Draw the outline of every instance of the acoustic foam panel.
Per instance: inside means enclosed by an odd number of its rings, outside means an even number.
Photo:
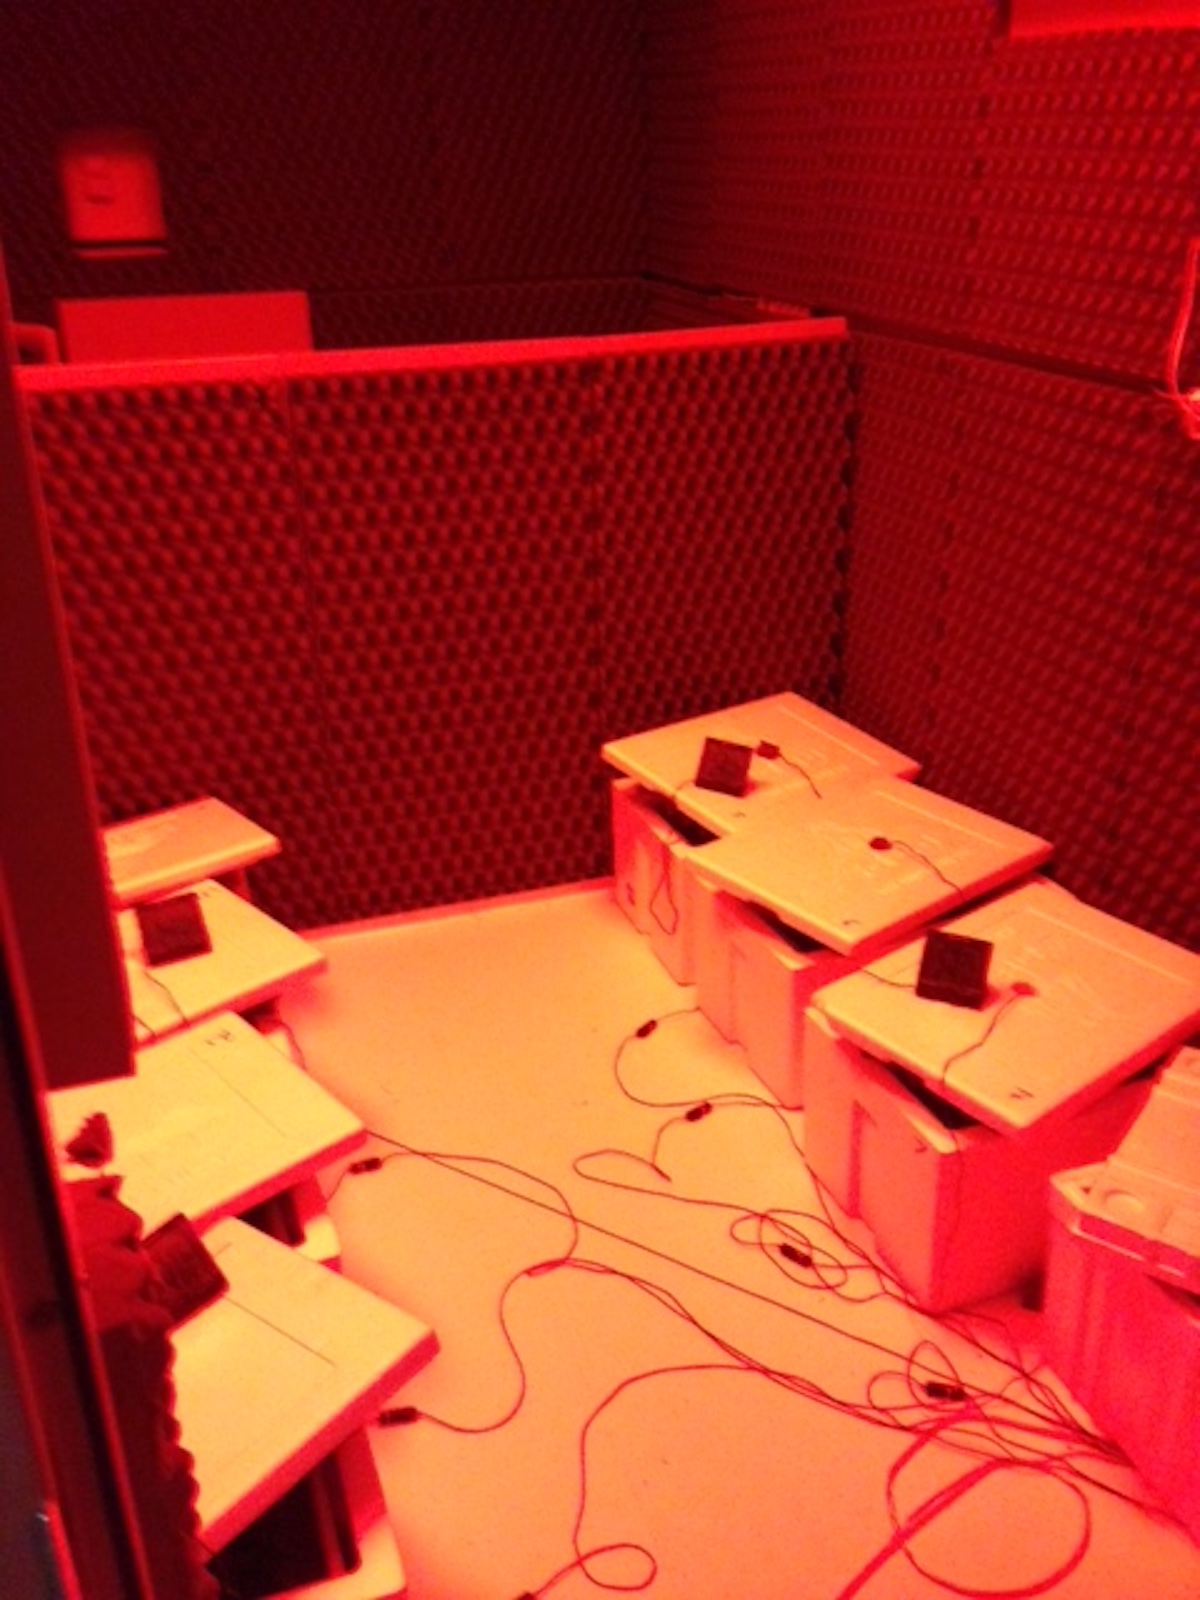
[[[1200,463],[1197,444],[1184,436],[1176,419],[1162,409],[1154,413],[1150,446],[1160,474],[1144,567],[1144,582],[1131,674],[1131,707],[1123,732],[1125,756],[1119,797],[1111,812],[1112,845],[1103,893],[1104,908],[1200,951],[1200,897],[1196,893],[1196,842],[1200,834],[1200,784],[1197,780],[1197,752],[1200,748],[1200,653],[1197,649],[1197,621],[1200,617]]]
[[[968,332],[974,338],[1040,358],[1161,380],[1180,297],[1186,240],[1200,233],[1200,29],[1125,31],[1006,42],[996,48],[988,67],[978,183],[970,200],[977,231],[969,256],[973,289]]]
[[[16,319],[53,324],[53,299],[128,293],[190,292],[205,287],[205,241],[186,199],[194,188],[193,128],[186,67],[192,40],[188,14],[202,9],[127,4],[104,7],[102,16],[89,0],[64,0],[47,7],[0,0],[4,48],[0,55],[0,143],[5,153],[5,182],[0,187],[0,229]],[[169,203],[170,250],[164,255],[112,261],[82,260],[73,254],[67,237],[56,162],[59,140],[70,130],[116,126],[147,130],[153,136],[161,182]]]
[[[399,5],[390,0],[312,0],[283,12],[269,0],[168,0],[96,6],[89,0],[62,0],[45,7],[1,0],[0,135],[7,156],[0,215],[17,318],[50,322],[56,297],[283,288],[323,291],[414,288],[473,281],[629,275],[641,270],[644,209],[639,5],[629,0],[597,7],[581,0],[531,8],[514,0],[461,0],[453,6]],[[58,138],[69,129],[116,126],[144,129],[157,145],[169,243],[165,256],[99,262],[76,259],[65,236],[54,159]]]
[[[627,277],[453,286],[419,289],[333,291],[312,296],[314,342],[318,348],[352,348],[580,336],[637,331],[650,324],[651,289],[641,278]]]
[[[861,334],[854,339],[857,403],[841,713],[870,732],[927,763],[933,750],[933,712],[939,674],[951,501],[957,469],[957,411],[963,371],[952,354],[925,345]]]
[[[593,545],[585,514],[584,444],[577,370],[569,364],[534,364],[302,379],[293,384],[296,458],[314,578],[314,629],[329,737],[330,780],[339,796],[340,861],[353,916],[480,897],[596,874],[603,869],[602,799],[594,754],[597,744]]]
[[[334,919],[341,911],[328,815],[320,719],[307,626],[308,597],[291,466],[285,398],[280,385],[194,384],[80,390],[32,397],[33,432],[102,817],[106,823],[213,792],[283,838],[288,864],[266,863],[255,874],[263,904],[288,922]]]
[[[974,222],[972,207],[984,71],[996,24],[995,9],[976,0],[840,0],[831,10],[825,94],[827,113],[819,274],[824,305],[909,327],[931,326],[947,332],[961,328],[969,286],[967,263]]]
[[[828,222],[823,202],[825,94],[829,0],[783,8],[768,3],[698,6],[688,0],[659,0],[646,6],[648,259],[651,271],[686,282],[754,291],[805,303],[821,297],[816,270],[821,232]]]
[[[315,0],[283,10],[266,0],[210,0],[189,8],[190,55],[182,69],[193,103],[188,107],[194,138],[187,201],[204,231],[205,262],[216,287],[227,289],[290,286],[307,290],[437,280],[442,253],[439,227],[445,203],[434,167],[437,88],[426,46],[425,8],[379,0]]]
[[[835,691],[847,491],[849,390],[845,341],[816,341],[609,358],[590,369],[594,390],[593,453],[601,494],[599,571],[604,730],[611,737],[788,687],[827,704]]]
[[[644,213],[640,0],[557,0],[554,5],[530,7],[519,0],[456,0],[456,4],[423,6],[423,69],[430,81],[432,170],[437,182],[440,250],[439,280],[463,282],[631,273],[641,269]]]
[[[1158,465],[1149,430],[1153,402],[1117,389],[976,358],[954,357],[962,375],[956,404],[946,417],[955,434],[956,471],[951,494],[931,755],[924,777],[931,787],[1054,840],[1056,876],[1085,899],[1098,899],[1113,856],[1114,821],[1126,799],[1129,726],[1139,699],[1133,671],[1141,648]]]

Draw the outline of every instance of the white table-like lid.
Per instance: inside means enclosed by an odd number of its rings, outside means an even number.
[[[437,1343],[429,1326],[364,1288],[233,1218],[209,1228],[203,1240],[231,1285],[225,1294],[174,1330],[176,1410],[183,1446],[194,1456],[201,1538],[210,1549],[220,1548],[255,1519],[356,1429],[372,1419],[383,1401],[433,1356]]]
[[[112,899],[122,907],[155,895],[162,895],[202,879],[233,873],[280,852],[279,839],[216,797],[205,798],[109,826],[102,831],[102,842],[107,861]]]
[[[943,912],[1034,869],[1052,854],[1048,841],[934,793],[889,776],[818,798],[793,786],[766,799],[748,822],[729,835],[698,848],[694,860],[706,877],[739,897],[767,907],[790,926],[838,952],[849,954],[901,936]]]
[[[251,1006],[278,993],[289,982],[324,965],[324,957],[316,947],[238,895],[208,879],[184,892],[196,892],[212,948],[206,953],[148,968],[135,908],[117,912],[117,931],[124,961],[137,1043],[146,1043],[221,1009]]]
[[[785,692],[611,741],[602,746],[602,755],[607,762],[652,791],[669,797],[682,813],[718,835],[728,834],[754,815],[763,799],[781,790],[795,789],[822,796],[882,773],[908,779],[919,772],[919,763],[792,692]],[[710,736],[756,748],[763,742],[779,746],[779,757],[752,757],[746,794],[739,797],[697,787],[694,781],[705,742]]]
[[[1079,1110],[1186,1038],[1200,1020],[1200,957],[1092,907],[1054,885],[1037,878],[943,925],[947,930],[992,942],[988,997],[981,1011],[920,997],[914,992],[925,939],[916,939],[819,991],[813,1002],[840,1034],[876,1056],[910,1069],[948,1101],[996,1130],[1013,1133],[1051,1116]]]
[[[112,1170],[121,1176],[121,1200],[140,1215],[147,1233],[180,1212],[201,1227],[220,1216],[250,1208],[363,1143],[366,1133],[359,1119],[239,1016],[224,1012],[138,1051],[134,1075],[52,1091],[47,1099],[51,1125],[66,1177],[85,1173],[61,1153],[89,1116],[102,1113],[108,1120],[113,1138]]]

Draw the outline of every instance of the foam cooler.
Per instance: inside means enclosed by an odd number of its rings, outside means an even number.
[[[861,1218],[872,1230],[880,1257],[922,1308],[936,1313],[1011,1290],[1038,1273],[1046,1258],[1050,1175],[1062,1169],[1098,1160],[1115,1147],[1145,1102],[1149,1087],[1143,1079],[1119,1087],[1077,1114],[1008,1135],[983,1125],[938,1099],[914,1077],[882,1062],[837,1034],[828,1019],[811,1005],[804,1018],[805,1154],[811,1170],[847,1214]]]
[[[1139,1246],[1096,1234],[1108,1210],[1097,1192],[1104,1175],[1103,1163],[1060,1174],[1052,1184],[1050,1241],[1044,1316],[1045,1351],[1050,1364],[1067,1383],[1099,1427],[1120,1445],[1152,1490],[1196,1538],[1200,1541],[1200,1297],[1151,1274]]]
[[[1160,1075],[1133,1127],[1107,1161],[1058,1174],[1052,1184],[1050,1253],[1045,1306],[1046,1356],[1103,1429],[1118,1442],[1149,1484],[1198,1540],[1200,1536],[1200,1217],[1200,1051],[1188,1047],[1177,1054]]]

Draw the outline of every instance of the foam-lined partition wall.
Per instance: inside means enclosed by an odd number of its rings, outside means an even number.
[[[639,331],[652,325],[653,294],[645,281],[634,276],[407,289],[375,289],[319,292],[310,296],[314,343],[317,348],[336,349],[578,336]]]
[[[262,897],[287,920],[301,919],[315,905],[332,917],[339,908],[336,843],[330,831],[304,554],[291,463],[285,386],[250,382],[101,383],[31,396],[34,433],[99,803],[107,821],[214,792],[286,837],[292,871],[270,862],[261,868]]]
[[[852,529],[845,715],[925,758],[923,780],[933,788],[1050,838],[1056,843],[1054,871],[1065,885],[1094,903],[1186,944],[1198,941],[1195,899],[1186,884],[1198,815],[1195,750],[1200,726],[1200,676],[1193,647],[1200,606],[1200,563],[1196,557],[1197,460],[1164,402],[1131,391],[901,341],[868,337],[856,341],[862,407]]]
[[[1128,729],[1139,696],[1133,673],[1151,581],[1150,564],[1158,462],[1148,448],[1151,401],[1107,386],[1058,377],[992,361],[960,357],[958,402],[948,410],[955,460],[933,719],[934,749],[925,775],[930,784],[1055,840],[1055,871],[1067,887],[1102,901],[1113,849],[1114,822],[1130,779]]]
[[[454,5],[422,5],[424,55],[421,61],[435,106],[432,124],[440,209],[440,281],[467,282],[627,273],[643,256],[643,184],[641,10],[638,0],[565,0],[545,7],[483,0],[455,0]],[[403,160],[403,134],[396,153]]]
[[[968,255],[976,223],[971,202],[976,176],[983,73],[997,24],[994,6],[974,0],[836,0],[831,6],[824,84],[828,124],[825,153],[820,254],[821,303],[902,326],[926,325],[949,331],[961,328],[969,299]]]
[[[694,0],[653,0],[645,6],[648,262],[654,273],[698,285],[742,288],[804,304],[823,299],[819,268],[822,238],[830,220],[823,206],[826,131],[825,76],[829,19],[839,0],[815,0],[802,6],[699,4]]]
[[[971,337],[1024,354],[1162,381],[1170,335],[1182,294],[1185,241],[1200,233],[1200,28],[1086,33],[1039,40],[1001,41],[989,60],[980,128],[978,181],[966,201],[974,218],[968,331]]]
[[[1200,779],[1196,773],[1200,741],[1200,503],[1200,445],[1182,436],[1176,417],[1160,406],[1154,413],[1152,450],[1159,477],[1152,510],[1132,673],[1132,703],[1125,731],[1126,758],[1121,792],[1111,814],[1112,847],[1104,894],[1107,909],[1170,934],[1193,949],[1200,949],[1200,898],[1195,889],[1196,840],[1200,837]]]
[[[898,332],[995,347],[1027,359],[1161,380],[1182,282],[1186,241],[1200,232],[1200,31],[1150,28],[1013,40],[1005,33],[1005,7],[983,0],[826,0],[802,7],[685,5],[676,0],[648,0],[650,271],[803,301]]]
[[[335,794],[341,870],[358,916],[407,905],[457,901],[602,872],[593,741],[597,724],[598,652],[594,624],[594,534],[588,523],[582,392],[577,367],[550,361],[522,365],[303,378],[294,385],[296,459],[314,593],[314,636]]]
[[[263,901],[291,922],[310,925],[589,877],[607,870],[609,838],[598,749],[606,738],[784,685],[828,700],[836,663],[850,401],[843,325],[834,323],[753,326],[484,348],[241,359],[115,375],[104,368],[28,373],[37,446],[105,820],[216,792],[282,837],[284,855],[262,869]]]
[[[956,465],[953,414],[961,383],[961,370],[951,353],[883,337],[860,336],[853,341],[857,415],[848,575],[842,713],[925,763],[933,748],[933,705],[940,666],[938,648],[942,628],[950,502]]]
[[[818,339],[794,346],[774,343],[617,358],[602,362],[594,374],[593,442],[602,495],[597,506],[604,720],[611,737],[772,692],[785,685],[827,705],[836,696],[848,489],[850,397],[845,346],[841,339]]]

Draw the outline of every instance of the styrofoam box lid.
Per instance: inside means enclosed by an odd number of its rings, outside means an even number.
[[[788,691],[607,742],[600,753],[607,762],[646,787],[671,798],[681,812],[721,836],[740,826],[766,796],[783,789],[800,789],[815,797],[881,773],[909,779],[918,773],[920,764],[798,695]],[[779,746],[780,756],[771,760],[757,755],[752,759],[747,794],[739,797],[699,788],[693,783],[706,738],[715,737],[755,748],[764,741]]]
[[[102,835],[113,899],[118,906],[127,906],[143,898],[165,893],[197,881],[240,870],[279,852],[280,840],[216,797],[210,796],[104,828]]]
[[[915,1072],[945,1099],[998,1131],[1014,1133],[1053,1115],[1072,1114],[1189,1037],[1200,1019],[1200,957],[1086,904],[1046,880],[1036,878],[941,926],[993,943],[988,998],[980,1011],[919,997],[914,992],[925,938],[915,939],[819,991],[813,1001],[840,1034],[871,1053]]]
[[[771,795],[737,831],[703,846],[704,874],[733,894],[767,907],[788,925],[845,955],[898,938],[969,899],[1020,877],[1046,861],[1053,847],[1045,840],[941,795],[883,775],[818,800],[808,791],[793,787]]]

